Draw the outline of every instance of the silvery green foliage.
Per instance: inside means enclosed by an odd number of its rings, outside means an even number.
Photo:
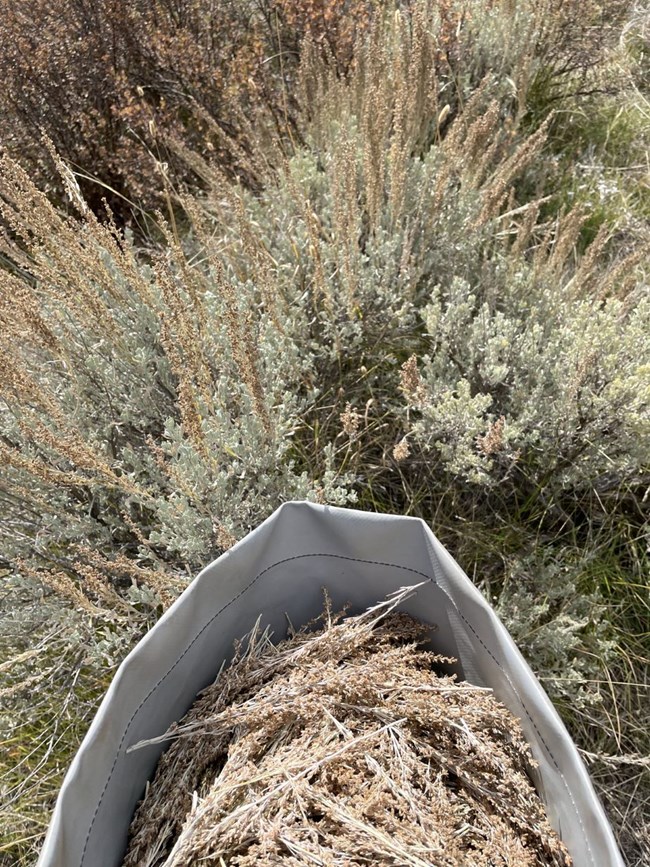
[[[67,308],[44,291],[41,296],[43,317],[66,350],[62,357],[20,339],[17,351],[45,394],[59,408],[60,417],[53,418],[44,404],[8,391],[0,408],[0,434],[27,463],[3,466],[0,568],[6,565],[12,588],[1,601],[0,646],[7,661],[42,643],[43,650],[28,665],[37,672],[44,703],[62,689],[71,691],[69,711],[78,722],[90,712],[115,666],[189,581],[204,566],[288,499],[310,499],[341,505],[354,500],[347,475],[339,471],[331,449],[325,447],[316,467],[307,469],[294,451],[294,437],[319,394],[308,383],[315,378],[313,353],[303,345],[304,314],[299,308],[278,327],[261,309],[256,286],[227,271],[242,318],[254,313],[252,346],[266,417],[264,423],[233,356],[232,335],[226,325],[227,310],[217,279],[206,273],[201,318],[192,314],[191,300],[181,284],[177,298],[170,297],[161,274],[176,280],[178,263],[139,264],[137,250],[127,251],[139,283],[107,251],[98,249],[95,264],[78,266],[76,279],[95,286],[105,307],[104,320],[96,321],[72,301]],[[196,386],[200,435],[186,429],[180,405],[180,379],[168,351],[175,327],[193,327],[207,386],[203,395]],[[52,720],[26,701],[22,666],[0,669],[0,685],[11,724],[6,730],[13,739],[30,730],[38,744],[45,743]],[[97,585],[88,581],[84,568],[92,565],[88,551],[103,556]],[[133,575],[111,565],[116,556],[124,557],[140,571]],[[47,477],[47,472],[72,473],[81,480],[74,484]],[[118,297],[105,292],[99,274],[109,275]],[[187,313],[187,321],[173,318],[172,303]],[[203,249],[204,268],[210,268],[216,254]],[[49,777],[36,775],[35,799]],[[193,359],[182,358],[190,373]],[[165,324],[172,334],[162,339]]]
[[[549,254],[533,261],[498,241],[499,222],[476,223],[482,202],[475,188],[461,173],[446,190],[443,204],[431,202],[444,158],[434,145],[423,157],[412,158],[406,166],[404,214],[394,225],[386,201],[374,233],[361,226],[354,227],[350,256],[332,228],[335,173],[328,168],[338,147],[334,137],[293,159],[286,177],[259,200],[245,200],[260,239],[277,263],[278,289],[293,307],[313,304],[314,311],[305,335],[320,371],[334,360],[348,366],[350,379],[340,381],[341,394],[354,395],[360,365],[372,370],[376,410],[389,410],[396,425],[395,437],[406,435],[439,472],[463,484],[491,487],[515,476],[528,488],[576,500],[593,488],[599,495],[639,482],[647,469],[650,395],[647,360],[650,355],[650,296],[643,280],[621,298],[615,282],[601,298],[599,282],[584,291],[573,264],[552,262]],[[412,353],[417,354],[426,398],[419,406],[401,398],[396,360],[403,361]],[[357,160],[356,196],[363,203],[362,136],[351,132],[353,148],[345,152]],[[305,201],[318,219],[317,258],[304,215]],[[317,297],[316,260],[324,274],[330,303]],[[499,439],[488,450],[481,443],[499,421]],[[601,284],[609,278],[603,268]]]
[[[7,344],[62,413],[67,430],[33,396],[7,391],[0,402],[0,446],[11,444],[27,462],[1,467],[0,569],[13,573],[12,588],[1,598],[0,643],[7,660],[44,641],[44,654],[1,674],[10,688],[37,669],[44,704],[55,714],[60,690],[74,697],[88,677],[101,680],[198,570],[289,498],[304,498],[421,515],[438,532],[459,527],[460,563],[476,575],[499,572],[502,555],[507,563],[497,610],[554,698],[586,706],[614,648],[589,571],[588,528],[601,527],[604,536],[629,522],[628,538],[639,538],[637,508],[649,483],[650,298],[644,261],[637,262],[636,289],[596,269],[584,283],[577,254],[555,261],[541,249],[542,228],[520,251],[511,247],[523,214],[505,218],[505,201],[484,216],[484,198],[522,137],[510,114],[536,67],[521,62],[519,37],[528,27],[525,10],[491,24],[498,7],[484,3],[470,30],[479,41],[464,79],[440,83],[438,111],[456,103],[458,93],[490,68],[494,76],[469,118],[439,135],[435,115],[424,115],[393,149],[400,128],[399,77],[389,62],[380,72],[389,102],[366,112],[367,83],[348,92],[339,81],[334,99],[316,104],[286,167],[256,196],[230,185],[207,198],[211,231],[188,229],[183,251],[138,251],[126,240],[127,266],[83,226],[96,259],[69,263],[58,246],[33,250],[61,269],[61,285],[96,294],[107,312],[95,318],[70,295],[64,304],[45,280],[38,287],[38,310],[66,351],[56,356],[18,330]],[[120,554],[143,570],[137,579],[106,567],[109,595],[101,599],[79,571],[84,546],[110,559]],[[5,698],[8,732],[37,728],[47,751],[49,720],[19,692]],[[473,552],[473,537],[462,538],[471,521],[489,531],[515,528],[520,552],[503,554],[498,532],[489,551]],[[95,612],[21,574],[65,573],[96,607]],[[261,390],[257,405],[237,354],[235,321],[246,328]],[[469,130],[494,98],[499,107],[485,140],[466,153]],[[106,476],[90,459],[59,448],[63,439],[76,437],[122,481]],[[415,355],[420,386],[412,396],[403,390],[400,370]],[[78,721],[90,711],[105,682],[65,710]],[[79,484],[60,483],[29,467],[33,459],[53,471],[77,473]],[[349,402],[362,419],[354,436],[345,436],[340,418]],[[367,212],[373,170],[382,181],[374,225]],[[554,191],[543,170],[536,171],[539,195]],[[411,454],[398,462],[392,448],[404,439]],[[184,328],[191,333],[177,360],[168,349],[181,344]],[[183,376],[195,408],[183,411]],[[578,539],[568,551],[556,539],[564,533]],[[369,157],[368,122],[378,145]],[[477,169],[493,144],[492,160]],[[224,296],[223,273],[232,293]]]
[[[603,665],[616,658],[616,643],[611,624],[607,618],[605,605],[597,590],[585,590],[591,564],[589,555],[577,550],[550,550],[541,548],[536,552],[508,563],[504,582],[496,606],[496,611],[528,661],[539,673],[544,687],[554,701],[560,702],[573,713],[601,701],[601,673]]]
[[[358,433],[357,490],[362,498],[370,478],[375,492],[390,491],[393,503],[401,501],[391,448],[405,436],[411,453],[400,468],[403,476],[424,493],[421,505],[404,498],[404,505],[425,517],[441,515],[451,523],[469,518],[496,525],[533,521],[530,533],[538,542],[539,556],[520,565],[522,581],[508,580],[500,608],[531,661],[556,697],[568,696],[576,684],[596,679],[615,648],[606,632],[591,629],[604,609],[594,587],[579,588],[572,577],[579,571],[552,542],[554,535],[581,522],[611,528],[619,499],[648,481],[650,389],[647,360],[650,355],[650,299],[642,270],[637,272],[637,288],[610,283],[606,263],[587,288],[574,258],[553,259],[553,243],[547,253],[513,252],[497,216],[481,221],[482,191],[461,165],[455,164],[441,202],[435,197],[436,184],[450,157],[436,144],[405,161],[403,209],[395,220],[386,190],[375,229],[357,218],[367,195],[363,173],[364,140],[353,118],[340,125],[321,124],[319,135],[292,159],[275,186],[257,198],[241,193],[257,238],[274,261],[277,290],[289,309],[308,309],[303,338],[314,358],[315,388],[324,394],[334,376],[339,413],[350,400],[361,412],[369,399],[380,434]],[[352,198],[348,237],[339,235],[335,203],[343,135]],[[405,395],[400,382],[400,366],[413,354],[417,356],[421,387],[416,398]],[[325,423],[317,402],[308,413],[308,430]],[[237,256],[237,233],[226,231],[231,255]],[[593,698],[588,685],[577,688],[585,703]],[[333,441],[341,432],[331,423],[329,436]],[[316,229],[309,227],[308,212],[316,217]],[[537,521],[547,529],[546,535],[537,535]],[[500,555],[482,556],[486,566]]]
[[[464,378],[447,384],[438,380],[430,390],[431,398],[422,406],[419,419],[410,427],[410,438],[419,444],[425,454],[434,452],[447,472],[461,479],[478,483],[486,479],[490,463],[477,447],[477,439],[485,430],[485,421],[493,401],[490,394],[479,393],[473,394],[469,380]]]
[[[198,571],[287,500],[304,498],[340,505],[353,501],[349,476],[339,468],[327,441],[315,465],[306,466],[293,442],[319,395],[315,382],[315,355],[304,341],[308,314],[299,307],[286,311],[278,324],[263,309],[257,285],[222,263],[217,249],[202,248],[198,261],[137,251],[126,241],[127,266],[92,237],[88,257],[77,262],[68,257],[36,287],[40,313],[58,344],[52,353],[29,333],[8,335],[7,345],[41,391],[36,397],[19,382],[4,391],[0,405],[0,439],[17,458],[1,467],[0,575],[4,586],[0,604],[0,646],[6,666],[0,667],[1,722],[8,741],[26,746],[34,783],[23,783],[24,774],[11,774],[0,790],[3,805],[17,791],[29,809],[51,797],[52,779],[60,776],[117,664]],[[233,320],[250,323],[248,345],[262,393],[257,406],[233,348]],[[79,300],[84,289],[94,292],[102,306],[101,316],[92,316]],[[59,726],[59,713],[66,722],[65,739],[52,760],[49,745]],[[196,402],[194,416],[182,412],[183,376]],[[187,288],[201,268],[201,299],[196,306]],[[79,290],[63,299],[54,291],[58,280]],[[232,289],[230,308],[224,299],[224,279]],[[114,561],[120,556],[133,566],[133,573]],[[179,360],[170,349],[186,341]],[[24,662],[10,663],[35,649],[39,651]],[[27,700],[31,688],[38,689],[39,702]]]
[[[8,560],[38,553],[46,564],[53,547],[64,553],[69,545],[82,544],[112,550],[115,544],[137,547],[129,521],[134,521],[152,546],[140,553],[148,561],[157,549],[176,572],[196,571],[220,551],[215,532],[220,527],[237,539],[289,498],[318,498],[338,503],[348,500],[344,487],[333,481],[333,472],[323,460],[323,478],[310,479],[291,456],[293,438],[310,398],[299,394],[301,382],[312,372],[313,357],[300,346],[301,325],[289,321],[283,334],[262,314],[256,324],[254,351],[270,425],[267,430],[253,407],[250,393],[234,362],[223,302],[216,293],[203,299],[206,322],[196,329],[197,352],[203,354],[211,385],[208,406],[199,406],[204,452],[188,435],[179,416],[177,379],[161,341],[160,327],[167,310],[155,273],[145,266],[141,269],[151,292],[151,300],[130,289],[125,274],[102,252],[101,261],[123,293],[116,303],[106,297],[111,330],[79,319],[77,310],[61,311],[44,299],[44,311],[61,340],[66,340],[72,367],[55,359],[38,368],[39,385],[51,394],[89,448],[134,486],[134,494],[126,497],[88,467],[89,490],[76,491],[39,480],[28,469],[6,468],[12,483],[43,490],[48,514],[39,527],[25,505],[8,502],[8,520],[3,526],[3,551]],[[87,469],[69,465],[53,443],[31,435],[20,423],[25,413],[19,402],[8,399],[0,413],[1,432],[27,456],[32,456],[59,470]],[[258,304],[254,288],[230,276],[244,317]],[[57,437],[57,424],[43,412],[42,423]],[[12,518],[29,532],[16,534]],[[94,275],[79,275],[92,281]]]
[[[460,399],[464,387],[468,408],[480,396],[485,401],[482,419],[484,429],[499,416],[505,418],[504,441],[496,458],[484,464],[480,476],[476,476],[476,432],[468,418],[464,431],[465,468],[458,466],[460,473],[486,483],[498,482],[508,462],[515,460],[536,483],[561,491],[586,489],[606,491],[617,485],[635,482],[647,466],[650,392],[645,361],[650,351],[650,300],[645,285],[624,300],[573,297],[565,281],[542,280],[523,262],[518,275],[503,274],[502,286],[473,286],[455,274],[446,286],[437,285],[422,312],[429,341],[423,376],[436,406],[442,389],[454,389]],[[427,427],[425,410],[423,422],[416,425],[415,435],[423,439]]]

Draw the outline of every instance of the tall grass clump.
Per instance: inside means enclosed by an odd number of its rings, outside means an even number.
[[[177,137],[168,138],[176,160],[202,184],[203,196],[170,198],[169,223],[156,214],[156,241],[144,245],[89,209],[69,167],[47,150],[75,215],[61,213],[18,164],[4,156],[0,184],[3,270],[0,274],[1,378],[0,428],[3,592],[0,637],[6,651],[3,724],[11,751],[2,772],[4,856],[26,864],[36,850],[62,773],[115,664],[200,568],[289,497],[422,516],[491,599],[583,748],[631,866],[648,858],[649,748],[647,721],[648,622],[647,491],[650,484],[648,238],[641,225],[622,231],[619,211],[604,213],[595,227],[586,198],[571,202],[559,163],[558,113],[581,105],[582,94],[612,61],[623,6],[596,20],[596,6],[580,20],[574,4],[415,2],[365,17],[352,53],[335,58],[324,29],[287,19],[301,30],[300,64],[292,71],[292,135],[277,129],[272,159],[264,159],[269,126],[263,121],[254,186]],[[553,88],[541,99],[539,82],[551,63]],[[37,682],[40,704],[27,699]]]

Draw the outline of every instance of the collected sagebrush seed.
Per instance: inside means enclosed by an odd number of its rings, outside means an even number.
[[[551,827],[527,772],[534,764],[517,720],[488,691],[437,672],[435,667],[451,661],[424,649],[430,629],[409,616],[395,611],[395,597],[356,617],[333,614],[327,601],[321,618],[274,647],[268,633],[257,628],[237,647],[234,661],[200,696],[184,718],[157,741],[172,739],[133,818],[124,867],[185,867],[208,863],[223,865],[410,865],[414,867],[571,865],[571,858]]]

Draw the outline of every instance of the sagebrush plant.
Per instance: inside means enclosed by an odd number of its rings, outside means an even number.
[[[516,3],[515,38],[499,50],[511,3],[438,3],[420,0],[365,20],[348,69],[334,62],[321,30],[307,26],[294,88],[295,130],[286,159],[286,127],[263,172],[265,150],[253,156],[261,172],[253,190],[176,139],[173,151],[210,192],[200,198],[176,197],[170,225],[156,215],[156,242],[143,247],[86,208],[73,173],[46,145],[77,216],[60,214],[20,166],[4,158],[0,190],[4,226],[0,295],[2,566],[6,571],[1,639],[13,664],[1,671],[8,697],[2,723],[12,746],[2,785],[6,858],[27,862],[38,846],[53,796],[89,715],[116,663],[199,569],[287,499],[298,498],[418,515],[428,521],[472,577],[488,592],[594,765],[599,790],[621,793],[607,804],[631,865],[648,857],[646,806],[650,795],[647,728],[639,714],[647,697],[648,631],[647,526],[643,502],[650,482],[648,240],[641,228],[626,234],[606,214],[590,236],[584,200],[563,208],[553,99],[531,104],[529,83],[559,54],[554,80],[574,107],[587,76],[600,75],[616,16],[598,28],[587,14],[582,26],[574,4]],[[65,690],[65,724],[52,736],[52,718]],[[27,701],[36,677],[42,705]]]
[[[285,147],[297,134],[296,69],[303,41],[308,38],[342,75],[352,64],[354,42],[389,3],[384,0],[196,0],[119,3],[115,0],[62,0],[55,8],[43,0],[25,0],[19,5],[6,1],[0,5],[0,30],[4,45],[0,65],[4,86],[0,99],[1,146],[18,159],[61,204],[64,190],[40,136],[44,132],[76,172],[86,199],[99,216],[103,213],[102,199],[107,197],[117,218],[152,231],[146,212],[164,202],[167,183],[195,185],[201,182],[175,156],[177,140],[256,188],[261,183],[258,161],[262,137],[270,153],[270,135],[278,134]],[[477,83],[488,70],[500,73],[520,111],[541,115],[563,95],[600,89],[591,76],[629,4],[626,0],[610,0],[606,8],[592,0],[529,0],[525,3],[441,0],[435,4],[435,63],[445,75],[446,101],[454,110],[462,99],[462,88]],[[409,11],[412,4],[405,0],[396,5]]]
[[[2,167],[2,215],[16,241],[4,243],[13,268],[2,273],[1,428],[3,522],[0,528],[3,561],[10,569],[3,606],[2,639],[9,658],[43,642],[39,677],[57,691],[68,673],[74,682],[88,667],[90,682],[102,681],[102,669],[111,670],[133,643],[186,584],[189,576],[287,500],[307,498],[342,504],[352,498],[336,479],[332,461],[325,454],[319,479],[291,460],[291,441],[306,406],[299,394],[303,379],[312,375],[311,356],[300,344],[303,323],[287,321],[280,330],[267,315],[253,316],[258,303],[258,289],[230,272],[217,253],[192,263],[169,235],[169,246],[141,263],[127,241],[87,212],[81,223],[59,214],[16,164],[5,160]],[[44,749],[29,752],[3,783],[10,811],[14,787],[25,796],[24,777],[33,771],[36,787],[47,785],[51,772],[37,776],[50,735],[49,720],[23,699],[34,683],[24,664],[9,668],[2,723],[8,742],[20,744],[27,731]],[[76,664],[62,670],[56,654],[62,645]],[[38,590],[43,603],[34,605],[26,584]],[[6,831],[21,827],[13,818]]]

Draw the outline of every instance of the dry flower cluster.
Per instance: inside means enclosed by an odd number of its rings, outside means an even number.
[[[235,660],[199,698],[181,722],[159,740],[172,738],[133,820],[125,867],[188,867],[208,861],[223,865],[340,865],[371,864],[453,867],[460,864],[570,867],[571,858],[548,823],[543,806],[526,773],[533,762],[516,720],[488,691],[436,671],[450,661],[426,649],[431,628],[394,608],[403,592],[355,617],[333,614],[327,601],[321,618],[275,647],[258,626],[237,649]]]

